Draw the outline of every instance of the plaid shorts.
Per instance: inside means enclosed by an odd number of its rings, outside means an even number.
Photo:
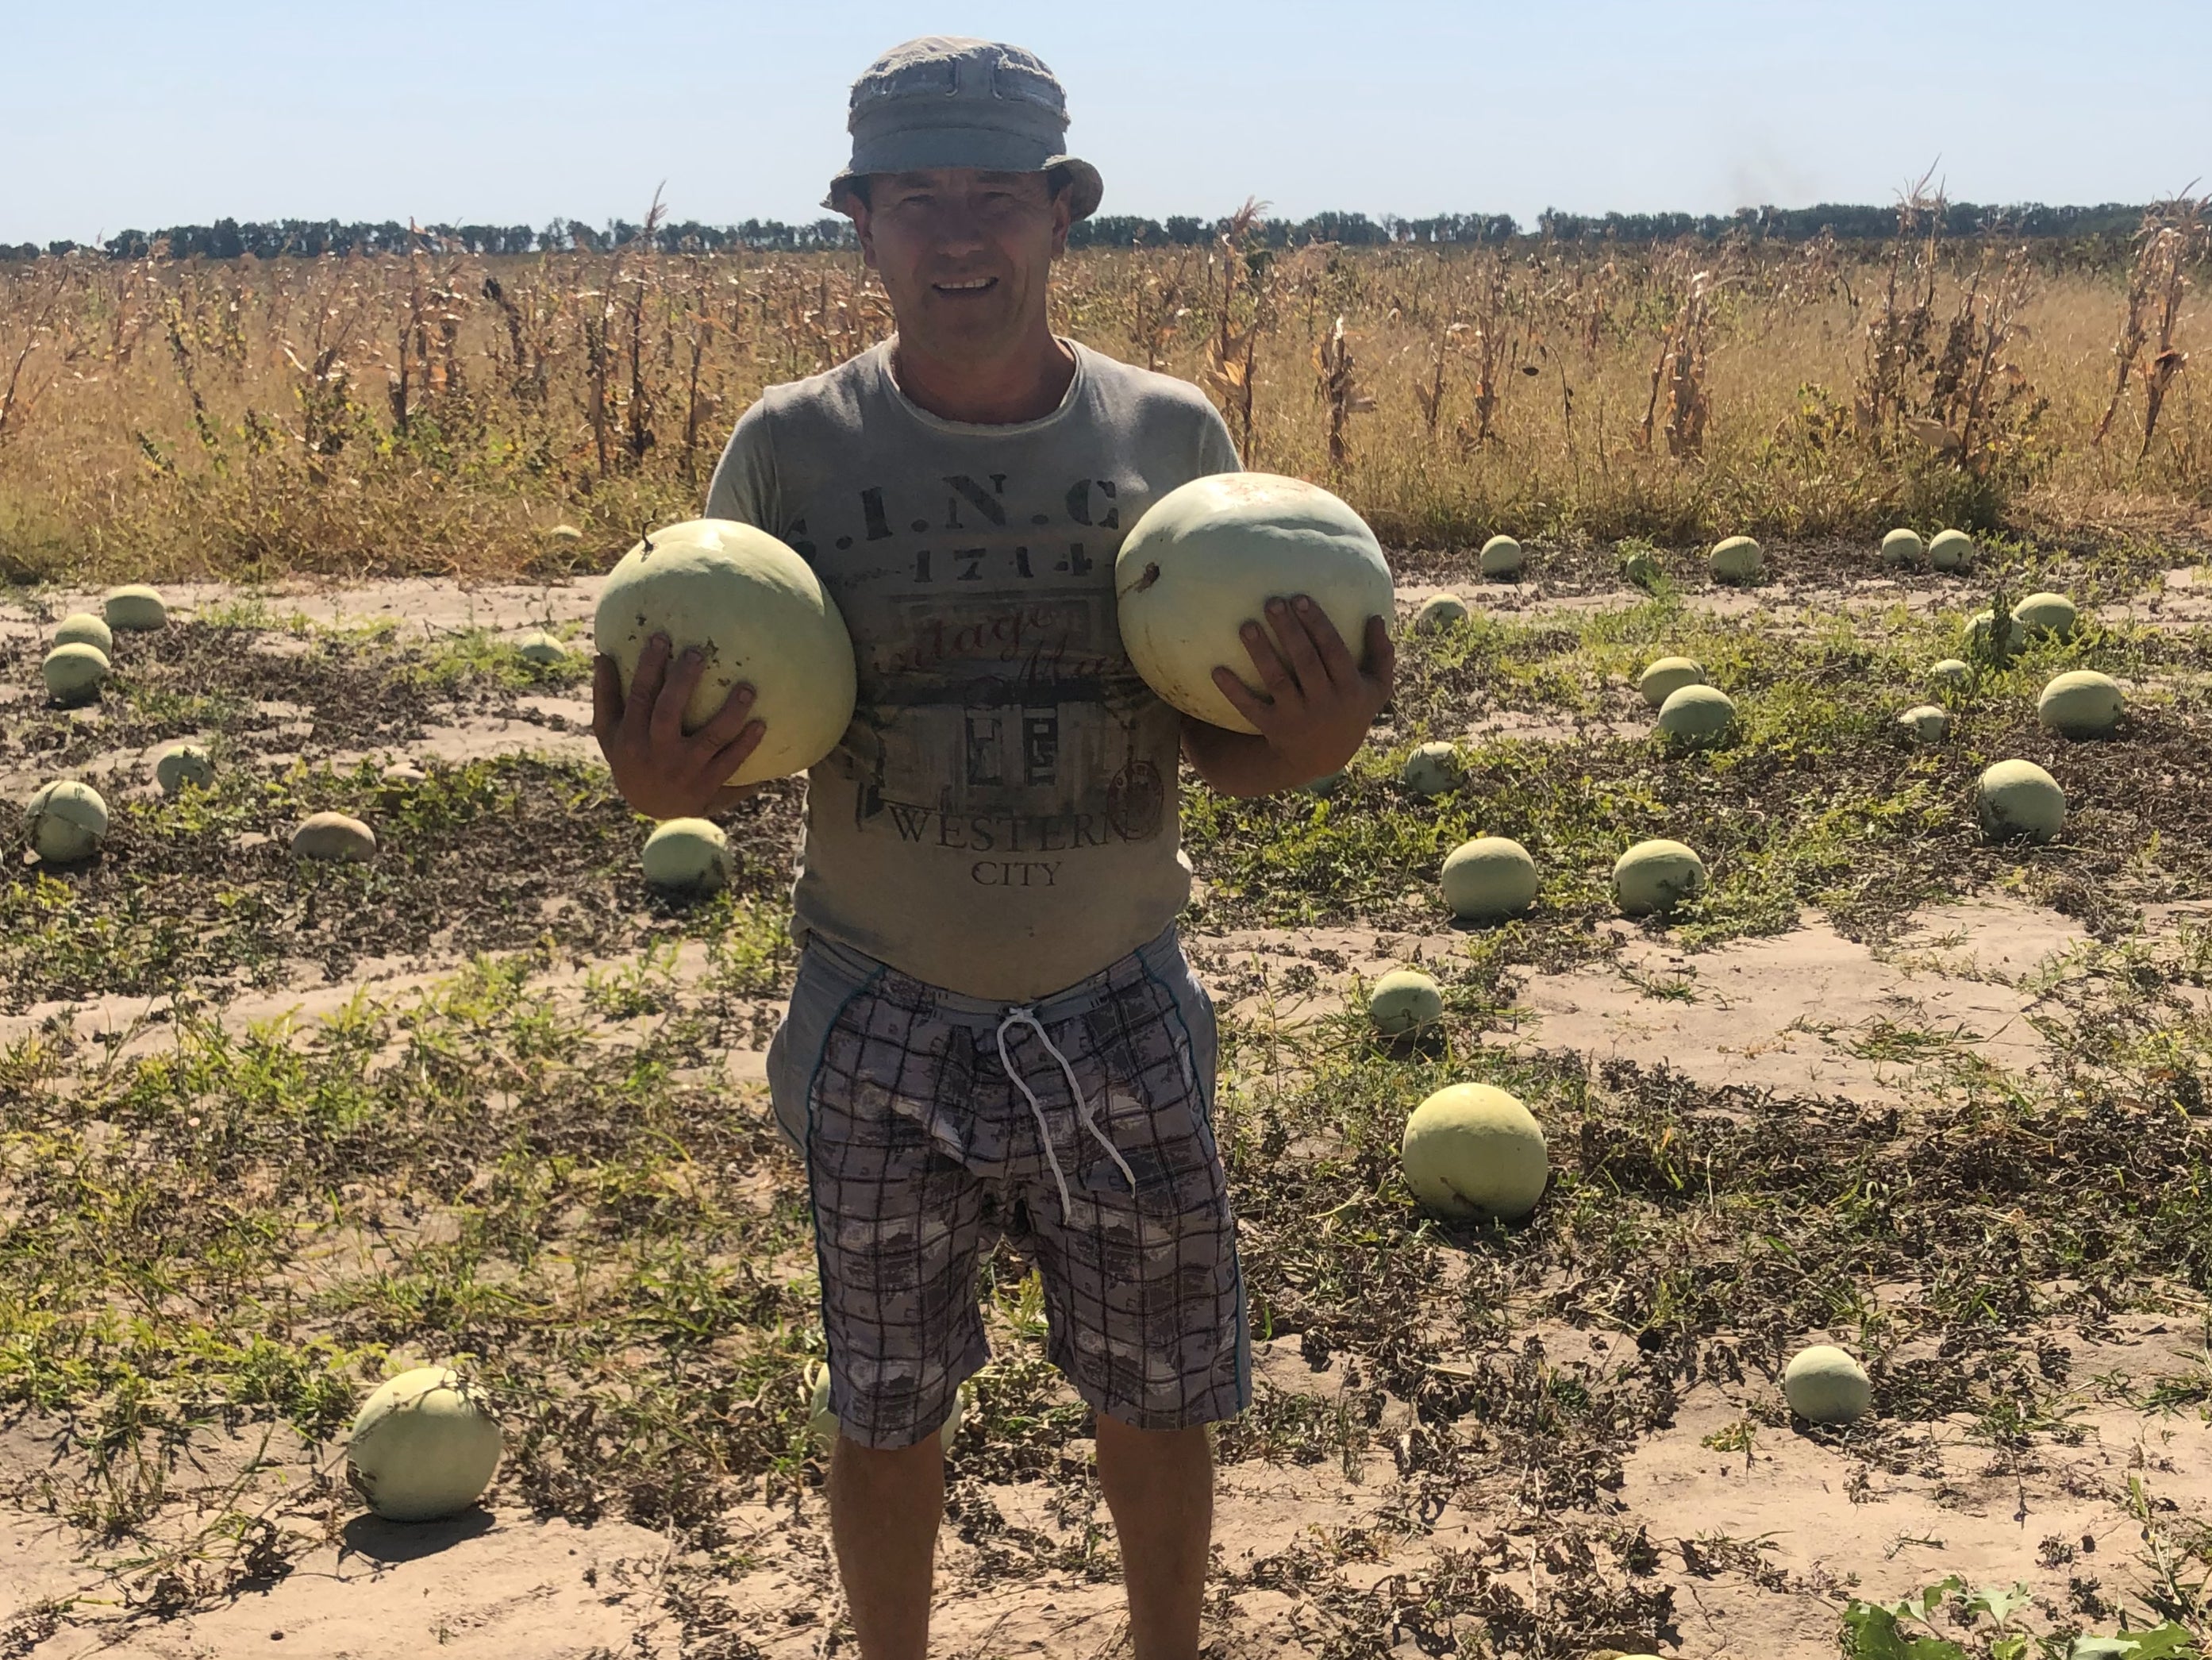
[[[1051,1357],[1088,1405],[1139,1429],[1179,1429],[1235,1416],[1250,1400],[1250,1353],[1232,1216],[1211,1118],[1217,1045],[1213,1011],[1172,930],[1076,985],[1018,1008],[939,989],[817,935],[804,946],[790,1006],[766,1058],[774,1107],[781,1131],[806,1157],[829,1354],[831,1406],[847,1438],[873,1449],[911,1446],[933,1432],[951,1410],[959,1386],[989,1358],[975,1282],[981,1256],[1002,1237],[1036,1263],[1042,1280]],[[1067,1085],[1071,1072],[1097,1134],[1086,1126]]]

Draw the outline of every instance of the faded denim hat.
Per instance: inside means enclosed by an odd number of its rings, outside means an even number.
[[[1050,70],[1035,54],[1017,46],[966,37],[924,36],[905,42],[879,57],[851,88],[848,126],[854,142],[850,164],[832,180],[823,206],[849,214],[854,198],[850,181],[868,174],[952,167],[1006,172],[1036,172],[1063,167],[1072,175],[1073,217],[1079,220],[1094,213],[1103,196],[1103,182],[1096,167],[1062,151],[1067,119],[1063,88]]]

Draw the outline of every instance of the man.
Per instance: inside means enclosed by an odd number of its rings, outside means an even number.
[[[1049,268],[1102,195],[1097,169],[1060,150],[1066,119],[1060,83],[1033,54],[999,43],[927,37],[886,53],[852,89],[853,155],[824,204],[848,213],[896,316],[896,336],[824,374],[770,388],[738,423],[710,487],[707,514],[753,523],[786,540],[818,571],[853,633],[860,694],[842,746],[811,773],[793,928],[803,946],[792,1002],[768,1056],[775,1115],[807,1162],[838,1439],[829,1478],[834,1547],[866,1660],[922,1660],[944,1481],[936,1431],[987,1354],[975,1275],[994,1238],[1010,1237],[1041,1269],[1054,1359],[1095,1413],[1098,1478],[1115,1523],[1138,1660],[1194,1657],[1212,1510],[1209,1424],[1235,1415],[1250,1398],[1244,1294],[1212,1121],[1213,1009],[1182,956],[1174,927],[1191,875],[1177,848],[1177,751],[1216,789],[1247,796],[1301,785],[1345,763],[1388,695],[1393,658],[1382,617],[1368,622],[1364,666],[1303,596],[1246,631],[1261,695],[1222,667],[1216,678],[1258,737],[1184,721],[1135,676],[1118,640],[1112,565],[1122,535],[1152,500],[1188,479],[1238,466],[1225,426],[1197,390],[1055,337],[1047,320]],[[618,787],[640,811],[661,818],[702,813],[744,794],[720,785],[759,739],[746,687],[689,737],[679,718],[701,665],[649,644],[625,702],[611,659],[597,664],[596,728]]]

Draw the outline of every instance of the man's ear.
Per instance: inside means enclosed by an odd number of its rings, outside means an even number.
[[[1054,224],[1050,258],[1056,260],[1065,255],[1068,239],[1073,221],[1073,185],[1072,180],[1063,185],[1053,198]]]
[[[872,270],[878,269],[872,231],[872,215],[868,207],[856,199],[853,203],[850,211],[866,268]]]

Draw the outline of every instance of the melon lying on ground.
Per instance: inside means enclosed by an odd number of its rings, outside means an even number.
[[[57,780],[44,785],[31,795],[25,806],[26,830],[33,848],[43,861],[60,865],[87,860],[97,852],[109,829],[109,817],[104,800],[92,786],[77,780]]]
[[[1749,536],[1736,536],[1723,539],[1714,545],[1709,557],[1711,573],[1714,580],[1726,583],[1749,583],[1756,581],[1760,572],[1762,557],[1760,545]]]
[[[153,757],[154,780],[165,795],[173,797],[188,786],[206,788],[213,784],[215,775],[211,759],[203,745],[185,740],[178,740],[162,746]]]
[[[353,1421],[347,1448],[347,1479],[381,1517],[398,1522],[428,1521],[456,1514],[478,1501],[490,1482],[501,1453],[501,1431],[482,1390],[445,1366],[416,1368],[386,1381],[369,1395]]]
[[[2108,735],[2117,727],[2125,707],[2124,695],[2118,684],[2109,677],[2095,671],[2078,670],[2060,674],[2047,684],[2038,700],[2039,723],[2045,729],[2069,738],[2090,738]]]
[[[1524,568],[1525,554],[1521,544],[1512,537],[1502,534],[1493,536],[1483,545],[1480,554],[1480,574],[1488,578],[1505,578],[1519,575]]]
[[[1431,596],[1417,609],[1413,620],[1414,632],[1424,635],[1437,634],[1467,623],[1470,617],[1467,605],[1455,595],[1446,593]]]
[[[1974,614],[1968,621],[1967,636],[1970,646],[2000,661],[2017,653],[2024,637],[2024,631],[2016,617],[2008,617],[2007,625],[2001,636],[1996,632],[1994,612],[1987,609]]]
[[[1939,660],[1929,671],[1929,679],[1940,688],[1964,688],[1972,682],[1972,672],[1971,666],[1961,659],[1951,658]]]
[[[524,660],[543,666],[556,665],[568,661],[570,654],[562,642],[543,630],[532,630],[518,637],[514,642],[514,649]]]
[[[1507,1091],[1483,1084],[1457,1084],[1441,1089],[1423,1100],[1407,1119],[1401,1146],[1401,1162],[1407,1185],[1420,1207],[1454,1218],[1484,1217],[1514,1222],[1528,1216],[1540,1200],[1548,1176],[1547,1148],[1542,1129],[1523,1104]]]
[[[702,818],[679,818],[660,823],[647,838],[640,857],[645,879],[657,887],[682,891],[710,891],[726,885],[731,873],[732,858],[726,836],[718,825]]]
[[[719,713],[732,688],[743,682],[755,690],[752,715],[764,725],[761,744],[726,781],[740,785],[799,773],[823,759],[842,737],[853,717],[856,671],[853,648],[841,613],[813,571],[796,552],[763,531],[733,521],[695,519],[654,532],[629,551],[608,575],[597,609],[593,632],[597,649],[615,658],[625,696],[647,642],[657,632],[668,636],[672,660],[688,648],[699,647],[707,660],[684,714],[683,730],[693,732]]]
[[[1705,674],[1701,666],[1694,660],[1681,656],[1667,656],[1655,660],[1642,672],[1635,684],[1650,708],[1661,708],[1673,693],[1685,686],[1705,684]]]
[[[1921,563],[1927,556],[1927,548],[1917,532],[1900,526],[1887,532],[1881,543],[1881,557],[1883,564],[1893,567],[1914,567]]]
[[[1138,519],[1116,556],[1115,582],[1121,634],[1133,667],[1158,695],[1182,712],[1219,727],[1248,733],[1256,731],[1213,684],[1213,670],[1224,667],[1256,692],[1261,689],[1241,629],[1254,621],[1273,639],[1264,611],[1268,600],[1305,594],[1329,621],[1355,658],[1363,657],[1369,617],[1395,615],[1391,575],[1373,532],[1350,507],[1326,489],[1300,480],[1261,472],[1242,472],[1194,478],[1160,497]]]
[[[1673,839],[1656,838],[1636,843],[1619,857],[1612,877],[1617,903],[1624,914],[1633,916],[1663,913],[1705,890],[1708,877],[1701,858],[1688,846]]]
[[[167,606],[155,588],[143,585],[128,585],[112,590],[103,601],[103,617],[111,629],[118,631],[150,631],[164,628],[167,621]]]
[[[573,546],[580,544],[584,538],[582,530],[572,525],[562,522],[553,526],[544,533],[547,542],[558,545]]]
[[[2063,827],[2066,807],[2063,792],[2046,770],[2026,760],[2012,759],[1994,763],[1979,776],[1975,792],[1978,817],[1984,833],[1994,841],[2023,837],[2039,842],[2050,841]]]
[[[69,613],[56,627],[51,643],[53,648],[76,643],[92,645],[106,655],[112,655],[112,631],[102,617],[88,611]]]
[[[1965,532],[1954,528],[1948,528],[1938,532],[1928,544],[1928,558],[1933,568],[1940,571],[1955,571],[1966,569],[1972,560],[1973,548],[1971,538]]]
[[[1942,742],[1948,734],[1951,718],[1946,710],[1933,705],[1923,705],[1907,709],[1898,716],[1896,724],[1901,736],[1911,741],[1926,744]]]
[[[1711,739],[1724,733],[1735,719],[1736,710],[1732,700],[1720,689],[1702,684],[1679,687],[1661,705],[1657,722],[1660,732],[1678,741],[1696,742]]]
[[[833,1444],[838,1436],[840,1425],[830,1408],[830,1377],[828,1366],[817,1359],[807,1364],[801,1385],[808,1403],[810,1433],[823,1444]],[[965,1419],[974,1392],[973,1383],[963,1382],[955,1395],[953,1405],[937,1434],[941,1450],[949,1452]]]
[[[1464,842],[1444,859],[1439,883],[1446,903],[1455,916],[1468,921],[1492,920],[1523,912],[1535,901],[1540,879],[1534,860],[1521,843],[1508,837],[1488,836]]]
[[[97,647],[82,642],[60,645],[46,654],[41,666],[42,678],[52,699],[69,706],[94,700],[112,670],[109,657]]]
[[[2050,637],[2063,641],[2070,637],[2077,623],[2077,609],[2069,597],[2051,592],[2040,592],[2028,595],[2013,606],[2011,613],[2014,627],[2028,637]]]
[[[1347,775],[1347,769],[1340,769],[1310,781],[1304,787],[1309,794],[1323,798],[1333,796],[1342,785]]]
[[[1436,1025],[1443,1018],[1443,1006],[1441,988],[1431,977],[1417,970],[1402,969],[1387,972],[1375,982],[1368,999],[1368,1015],[1377,1030],[1386,1035],[1399,1036],[1419,1032]]]
[[[289,844],[294,857],[319,861],[365,862],[374,858],[377,846],[375,836],[368,825],[355,818],[335,811],[312,814],[296,827]]]
[[[1662,573],[1657,557],[1649,550],[1636,549],[1619,555],[1620,573],[1625,581],[1640,588],[1649,589],[1657,583]]]
[[[1871,1405],[1871,1385],[1865,1371],[1850,1353],[1834,1346],[1822,1344],[1808,1347],[1793,1357],[1784,1371],[1784,1391],[1791,1410],[1808,1421],[1821,1424],[1848,1424],[1863,1416]]]
[[[1401,769],[1402,782],[1416,794],[1425,797],[1439,794],[1456,787],[1462,779],[1464,769],[1462,760],[1455,745],[1438,741],[1419,745],[1409,754]]]
[[[379,806],[389,811],[403,804],[411,794],[428,781],[428,774],[412,763],[402,761],[385,767],[380,773],[377,796]]]

